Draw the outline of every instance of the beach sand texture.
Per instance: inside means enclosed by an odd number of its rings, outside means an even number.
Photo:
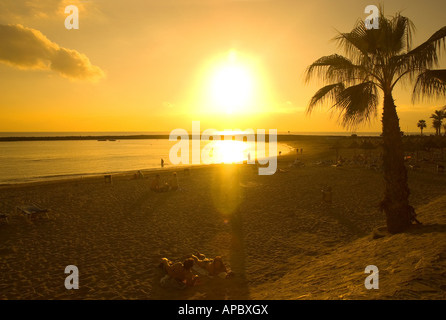
[[[361,166],[337,167],[315,165],[315,161],[327,156],[327,146],[313,147],[300,143],[296,147],[304,146],[304,154],[298,157],[305,163],[305,167],[290,167],[296,155],[279,156],[278,172],[271,176],[259,176],[255,165],[219,165],[191,168],[190,174],[178,169],[179,191],[154,194],[149,188],[156,172],[145,172],[146,179],[135,179],[130,175],[113,176],[113,184],[105,183],[103,177],[0,187],[0,212],[10,213],[9,224],[0,224],[0,299],[446,299],[446,198],[445,193],[446,177],[429,169],[410,172],[411,201],[424,225],[399,235],[390,236],[384,232],[385,218],[377,209],[383,193],[382,173]],[[202,277],[198,286],[181,290],[162,287],[159,281],[164,275],[158,265],[162,256],[177,262],[198,251],[209,257],[220,255],[236,276],[228,279]],[[30,222],[13,210],[16,206],[30,203],[51,209],[50,219],[40,219]],[[364,286],[366,265],[376,265],[380,271],[380,290],[367,290]],[[66,265],[76,265],[79,270],[79,290],[67,290],[64,285]],[[333,204],[321,203],[321,189],[328,184],[333,189]],[[158,171],[164,180],[169,179],[173,171]]]

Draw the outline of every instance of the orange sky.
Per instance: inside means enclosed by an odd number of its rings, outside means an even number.
[[[0,47],[0,131],[170,131],[176,128],[190,129],[192,120],[201,120],[201,128],[232,129],[261,128],[296,132],[344,130],[324,108],[309,116],[305,115],[305,107],[321,83],[304,84],[303,75],[306,67],[319,57],[337,52],[342,53],[331,40],[338,30],[344,32],[350,31],[357,19],[365,19],[364,8],[374,2],[353,0],[323,1],[272,0],[174,0],[90,1],[68,0],[27,1],[3,0],[0,4],[0,33],[3,37]],[[446,1],[391,0],[382,2],[389,16],[400,10],[413,21],[417,28],[413,45],[419,44],[445,24]],[[446,98],[412,105],[410,85],[394,92],[403,131],[418,131],[416,124],[419,119],[427,119],[428,131],[432,131],[429,115],[446,104]],[[69,4],[77,5],[80,10],[80,30],[67,30],[64,25],[65,18],[64,7]],[[234,101],[221,87],[245,88]],[[380,131],[380,118],[361,128],[357,131]],[[21,50],[13,51],[7,41],[21,41]],[[236,58],[230,61],[231,52],[236,52]],[[446,69],[446,60],[442,59],[441,67]]]

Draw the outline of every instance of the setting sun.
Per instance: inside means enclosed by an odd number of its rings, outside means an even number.
[[[227,113],[232,113],[237,110],[242,110],[252,105],[254,85],[253,77],[249,69],[237,60],[237,54],[235,51],[231,51],[226,62],[216,68],[215,72],[211,81],[211,97],[213,106]]]
[[[269,92],[265,77],[261,59],[247,53],[231,49],[231,50],[218,54],[206,61],[203,65],[197,84],[195,97],[201,97],[197,104],[200,107],[199,114],[223,114],[227,115],[242,114],[259,114],[270,102]]]

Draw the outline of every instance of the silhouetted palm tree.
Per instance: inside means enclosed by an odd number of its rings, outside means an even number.
[[[417,127],[419,127],[421,131],[421,137],[423,134],[423,129],[427,127],[426,122],[425,120],[419,120],[417,124]]]
[[[315,106],[328,100],[333,101],[331,109],[341,112],[339,118],[344,127],[354,127],[377,115],[377,108],[380,98],[379,93],[384,94],[382,119],[383,139],[383,163],[385,186],[384,198],[379,207],[386,213],[388,231],[392,233],[403,232],[411,223],[411,212],[414,208],[409,205],[409,191],[407,179],[407,171],[404,164],[404,154],[400,126],[392,93],[395,85],[405,78],[418,78],[413,93],[414,100],[426,94],[432,96],[446,93],[446,70],[429,70],[438,64],[438,55],[441,49],[440,44],[445,42],[446,34],[446,27],[441,28],[426,41],[414,49],[411,49],[413,24],[408,18],[397,14],[391,18],[386,18],[380,9],[379,29],[366,30],[364,22],[360,19],[350,33],[340,33],[335,39],[345,50],[346,56],[336,54],[322,57],[309,66],[306,73],[306,82],[315,76],[321,78],[329,84],[317,91],[310,101],[307,112],[311,113]]]
[[[445,117],[445,112],[441,110],[435,110],[433,114],[429,117],[432,119],[433,119],[433,128],[437,129],[436,130],[436,135],[440,135],[441,133],[442,121]]]
[[[442,123],[441,121],[437,119],[433,119],[433,123],[432,127],[436,130],[436,134],[437,136],[441,134],[440,133]]]

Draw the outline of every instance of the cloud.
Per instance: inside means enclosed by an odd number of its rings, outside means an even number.
[[[0,25],[0,61],[20,69],[27,70],[35,69],[55,71],[64,77],[75,80],[79,80],[96,81],[104,77],[104,73],[99,67],[92,65],[87,56],[75,50],[60,47],[55,43],[46,38],[41,32],[35,29],[25,27],[19,24]]]

